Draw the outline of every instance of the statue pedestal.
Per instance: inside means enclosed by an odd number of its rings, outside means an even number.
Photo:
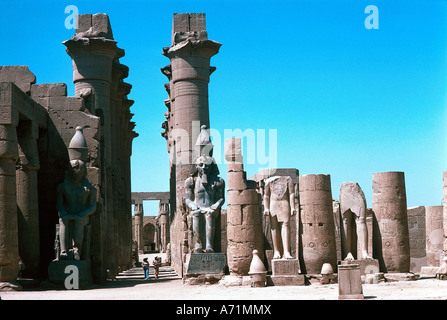
[[[364,299],[364,294],[363,296],[361,277],[359,264],[344,264],[338,266],[339,299]]]
[[[77,286],[80,290],[81,289],[85,288],[92,283],[91,260],[55,260],[50,263],[48,267],[48,272],[49,282],[57,285],[65,287],[67,289],[76,289]]]
[[[268,278],[270,278],[269,285],[278,286],[296,285],[295,286],[301,285],[305,285],[305,275],[299,274],[300,270],[299,263],[298,259],[271,259],[272,271],[272,275]]]
[[[226,264],[226,257],[224,253],[192,253],[186,255],[185,272],[185,281],[189,284],[217,283],[223,276],[225,271]]]
[[[362,275],[372,274],[379,273],[379,264],[378,259],[361,259],[359,260],[353,260],[351,261],[343,260],[339,262],[339,265],[342,265],[355,264],[359,265],[360,273]]]

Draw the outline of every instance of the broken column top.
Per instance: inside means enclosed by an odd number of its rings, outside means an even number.
[[[189,38],[194,38],[198,40],[207,40],[206,24],[205,13],[174,13],[173,17],[172,34],[172,45],[177,44]]]
[[[84,14],[78,15],[78,24],[74,38],[89,38],[102,37],[108,39],[113,40],[113,35],[109,18],[107,14],[98,13],[93,15],[91,14]]]

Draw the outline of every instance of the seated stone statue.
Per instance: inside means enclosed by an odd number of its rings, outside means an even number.
[[[89,216],[96,211],[96,190],[90,183],[86,177],[87,174],[85,162],[79,158],[86,158],[86,151],[85,140],[82,134],[82,128],[78,127],[77,132],[73,138],[69,146],[70,162],[65,179],[57,188],[57,208],[59,216],[60,230],[59,228],[60,244],[60,260],[67,259],[69,250],[72,250],[74,260],[81,260],[81,252],[84,239],[84,228],[89,222]],[[75,152],[80,149],[83,152]]]
[[[206,155],[200,155],[196,161],[196,174],[188,178],[185,182],[185,200],[187,206],[191,211],[194,239],[194,252],[198,253],[203,252],[214,252],[213,246],[213,242],[215,231],[215,219],[218,211],[224,202],[224,197],[225,183],[223,179],[217,176],[219,172],[214,158]],[[200,231],[200,216],[205,216],[205,232],[206,246],[204,250],[201,238],[203,235]]]
[[[264,215],[269,216],[270,220],[273,246],[274,248],[274,254],[273,259],[280,259],[281,257],[285,259],[293,259],[293,258],[290,252],[290,227],[289,222],[291,215],[295,215],[295,192],[293,183],[291,178],[287,176],[276,176],[266,179],[264,193]],[[284,253],[281,255],[281,250]]]

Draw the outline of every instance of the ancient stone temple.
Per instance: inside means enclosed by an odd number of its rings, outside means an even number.
[[[143,253],[144,251],[157,250],[161,252],[165,252],[170,241],[169,227],[170,223],[170,192],[132,192],[132,204],[134,204],[134,214],[132,226],[132,238],[135,242],[139,253]],[[144,216],[144,201],[155,201],[159,201],[159,210],[157,216]]]
[[[133,131],[135,124],[129,120],[133,117],[129,109],[133,102],[127,98],[132,86],[122,80],[127,77],[128,68],[119,62],[125,51],[118,48],[112,34],[108,16],[104,14],[79,15],[79,28],[71,39],[64,42],[73,63],[73,80],[75,84],[75,96],[67,97],[67,86],[62,83],[36,84],[36,76],[25,66],[0,66],[0,108],[1,112],[0,135],[1,146],[0,157],[0,282],[13,284],[19,278],[45,279],[48,275],[48,265],[56,256],[54,248],[59,220],[57,205],[57,186],[64,181],[65,172],[70,162],[69,144],[76,132],[76,127],[81,127],[88,149],[85,161],[86,177],[97,191],[96,210],[90,215],[91,237],[90,257],[93,282],[100,283],[113,275],[130,265],[131,253],[131,216],[130,159],[133,139],[138,135]],[[19,274],[19,259],[22,266]]]
[[[218,53],[221,44],[208,39],[204,13],[184,13],[173,15],[171,46],[163,49],[163,55],[170,59],[170,64],[163,68],[162,71],[170,81],[165,86],[169,96],[165,103],[168,110],[165,114],[166,119],[162,127],[166,130],[161,134],[166,138],[168,147],[170,166],[171,216],[171,245],[172,265],[178,273],[182,274],[182,267],[186,253],[190,250],[188,240],[188,228],[186,219],[185,192],[185,181],[195,169],[195,161],[198,156],[194,146],[199,135],[201,126],[205,125],[210,128],[208,93],[208,85],[210,76],[216,68],[210,66],[210,58]]]

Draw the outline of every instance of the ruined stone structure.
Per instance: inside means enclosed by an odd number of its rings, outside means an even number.
[[[221,44],[208,39],[204,13],[173,14],[173,22],[171,43],[170,47],[163,48],[163,54],[170,59],[170,64],[161,70],[168,77],[169,83],[165,85],[169,97],[165,102],[168,110],[165,114],[166,119],[162,127],[166,130],[161,134],[167,139],[170,167],[171,211],[173,215],[171,225],[171,243],[172,265],[177,272],[181,274],[185,256],[188,246],[187,223],[184,217],[186,210],[184,203],[185,193],[184,181],[190,176],[190,172],[194,167],[196,155],[194,151],[194,145],[199,134],[201,125],[205,125],[210,129],[208,93],[208,86],[210,75],[216,69],[210,66],[210,60],[212,56],[218,53]]]
[[[409,235],[410,249],[410,272],[420,272],[422,266],[427,266],[426,251],[426,206],[418,206],[416,207],[412,207],[407,209],[408,221]]]
[[[170,241],[169,229],[170,219],[170,192],[132,192],[131,197],[131,201],[134,206],[134,214],[132,228],[132,239],[136,241],[139,253],[151,250],[158,250],[162,252],[166,252],[167,245]],[[159,201],[159,211],[154,221],[149,222],[149,217],[144,217],[143,201]],[[154,242],[149,242],[144,240],[144,234],[148,232],[148,228],[152,228],[149,224],[153,226],[154,238]],[[154,248],[151,247],[153,243]]]
[[[373,174],[373,188],[372,207],[377,221],[377,225],[374,231],[374,251],[373,256],[379,260],[380,268],[381,272],[409,272],[410,266],[410,249],[405,182],[404,172],[381,172]]]
[[[264,252],[262,232],[262,223],[258,195],[255,186],[255,182],[246,179],[246,174],[243,168],[242,154],[240,138],[233,138],[225,141],[225,158],[227,161],[227,196],[228,200],[227,209],[227,256],[230,275],[235,275],[239,276],[248,275],[250,267],[253,251],[257,250],[260,260],[264,260]]]
[[[64,180],[64,173],[69,161],[67,148],[77,126],[84,127],[84,135],[88,145],[87,178],[98,191],[96,212],[91,215],[91,256],[93,280],[98,283],[105,281],[108,270],[121,270],[129,265],[131,252],[130,177],[130,161],[132,141],[137,135],[133,130],[135,124],[130,121],[132,115],[129,110],[133,102],[127,99],[131,86],[123,81],[129,69],[117,60],[124,55],[124,51],[116,46],[110,27],[108,16],[104,14],[79,16],[79,27],[72,39],[64,42],[73,61],[75,97],[67,97],[67,86],[62,83],[36,84],[36,76],[25,66],[0,66],[0,106],[1,110],[0,137],[1,143],[0,206],[0,282],[13,282],[18,278],[19,257],[25,266],[20,276],[44,279],[47,275],[47,267],[54,258],[54,244],[58,219],[56,205],[57,185]],[[120,132],[119,136],[111,133]]]
[[[299,189],[300,229],[300,255],[302,272],[309,274],[319,274],[324,263],[330,263],[333,269],[336,270],[337,259],[335,236],[335,230],[333,214],[331,184],[329,175],[318,174],[299,175]]]
[[[437,268],[439,268],[442,262],[443,254],[443,242],[444,238],[443,221],[443,206],[425,206],[426,212],[426,259],[428,268],[433,268],[433,272],[424,272],[427,273],[436,274]]]

